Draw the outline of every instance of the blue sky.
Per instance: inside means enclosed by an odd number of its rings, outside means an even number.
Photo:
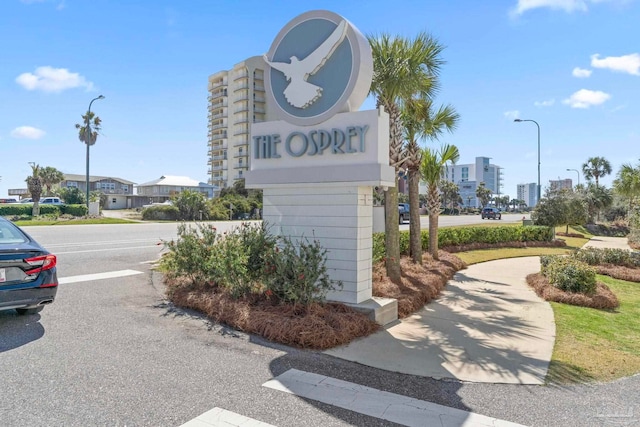
[[[266,52],[281,27],[298,14],[313,9],[328,9],[345,16],[365,34],[386,33],[410,36],[426,30],[446,46],[437,102],[454,105],[462,119],[454,134],[443,136],[440,141],[457,145],[461,153],[460,163],[472,163],[476,156],[486,156],[503,168],[505,181],[502,193],[516,197],[516,184],[537,181],[537,129],[534,123],[513,123],[514,118],[537,120],[541,129],[541,179],[543,187],[552,179],[578,177],[565,169],[578,169],[591,156],[605,156],[612,164],[615,173],[621,164],[640,160],[640,2],[633,0],[552,0],[310,1],[46,0],[2,0],[0,7],[0,146],[2,150],[0,196],[5,197],[8,188],[24,188],[30,161],[69,173],[85,174],[85,145],[78,140],[74,124],[80,122],[90,100],[101,94],[107,98],[93,102],[92,110],[104,120],[102,134],[91,150],[91,174],[120,177],[140,184],[163,175],[182,175],[203,181],[207,180],[207,77],[248,57]],[[368,100],[363,108],[373,108],[374,102]],[[602,181],[610,186],[613,176]],[[440,142],[425,142],[436,147]]]

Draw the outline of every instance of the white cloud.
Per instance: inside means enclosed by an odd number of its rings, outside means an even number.
[[[555,101],[555,99],[549,99],[551,100],[539,101],[534,102],[534,106],[539,107],[548,107],[554,105]]]
[[[512,120],[515,119],[519,118],[520,114],[521,113],[517,110],[512,110],[514,111],[507,111],[503,113],[504,117],[505,117]]]
[[[525,11],[541,8],[549,8],[555,10],[562,10],[569,13],[576,11],[586,11],[588,8],[585,0],[518,0],[516,7],[512,10],[512,14],[517,15],[522,15]]]
[[[23,139],[30,139],[34,140],[42,138],[46,134],[43,130],[29,126],[21,126],[12,130],[10,134],[12,138]]]
[[[93,83],[87,81],[84,77],[77,73],[71,73],[68,69],[62,68],[55,68],[48,66],[37,67],[34,73],[23,73],[16,78],[16,82],[27,90],[41,90],[45,92],[52,92],[57,93],[65,90],[79,87],[83,87],[87,90],[93,89]]]
[[[592,70],[584,69],[577,67],[575,67],[572,72],[572,76],[579,78],[588,78],[592,74]]]
[[[520,15],[527,11],[539,8],[548,8],[554,10],[561,10],[570,13],[577,11],[586,12],[588,9],[589,4],[611,2],[624,3],[629,0],[518,0],[516,6],[509,11],[513,17]]]
[[[593,91],[585,89],[582,89],[572,94],[569,98],[564,100],[563,103],[569,105],[573,108],[579,108],[586,109],[592,106],[599,105],[605,102],[611,98],[610,94],[600,91]]]
[[[618,72],[622,72],[640,76],[640,54],[636,53],[617,57],[606,57],[602,59],[599,58],[600,54],[595,54],[591,56],[591,66],[598,68],[603,68]]]

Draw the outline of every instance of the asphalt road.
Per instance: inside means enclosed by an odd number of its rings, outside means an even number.
[[[390,425],[382,420],[265,388],[262,384],[291,368],[321,374],[375,388],[527,425],[560,426],[640,425],[640,377],[634,377],[608,384],[570,387],[473,384],[435,380],[387,372],[336,359],[320,353],[283,347],[212,324],[196,314],[176,310],[165,302],[160,281],[154,279],[149,262],[158,258],[162,249],[161,241],[176,237],[176,224],[153,224],[35,227],[26,230],[58,256],[60,278],[67,278],[90,274],[134,270],[142,273],[131,276],[60,284],[56,301],[38,315],[19,317],[12,311],[0,312],[0,426],[177,426],[213,408],[218,407],[279,426]]]

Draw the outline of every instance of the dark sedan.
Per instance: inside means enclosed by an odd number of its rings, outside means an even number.
[[[501,220],[501,211],[495,208],[484,208],[481,213],[481,218],[484,219],[488,219]]]
[[[40,312],[44,306],[53,302],[56,295],[58,283],[56,266],[57,262],[56,256],[51,254],[17,226],[7,220],[0,218],[0,310],[14,309],[20,314],[32,314]]]

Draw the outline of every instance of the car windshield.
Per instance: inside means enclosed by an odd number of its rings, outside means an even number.
[[[5,244],[26,243],[28,241],[24,235],[15,227],[8,223],[0,222],[0,245]]]

